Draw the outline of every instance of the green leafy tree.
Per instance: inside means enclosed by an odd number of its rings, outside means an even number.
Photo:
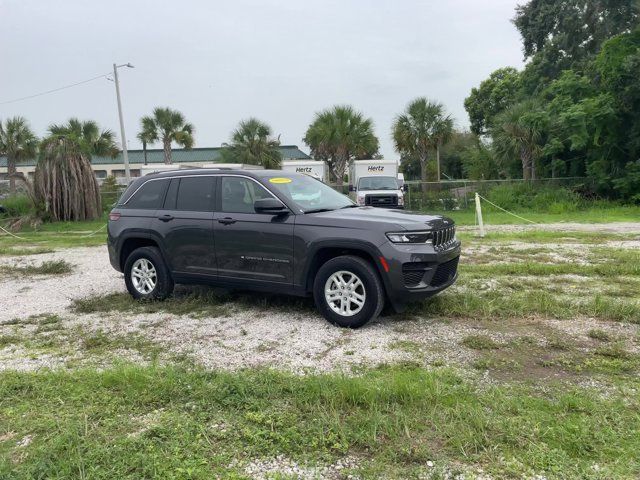
[[[238,163],[260,165],[267,169],[276,169],[281,167],[282,156],[279,148],[280,144],[279,137],[274,139],[270,126],[254,118],[250,118],[246,120],[241,121],[237,129],[232,133],[230,144],[223,144],[224,148],[221,153],[223,161],[229,163]]]
[[[81,121],[76,118],[71,118],[66,124],[53,124],[49,126],[49,138],[64,138],[76,145],[78,150],[89,157],[94,156],[106,156],[115,157],[119,151],[114,134],[111,130],[105,129],[101,129],[95,121]]]
[[[527,58],[531,57],[545,49],[555,50],[562,53],[570,64],[597,52],[604,41],[612,36],[628,31],[638,24],[639,16],[638,3],[634,0],[532,0],[516,7],[516,15],[513,21],[522,36],[524,54]]]
[[[427,182],[427,161],[431,152],[437,152],[441,146],[447,142],[453,133],[453,121],[451,117],[445,114],[445,107],[440,103],[430,101],[423,97],[414,100],[407,106],[406,110],[395,119],[392,126],[392,134],[396,150],[403,156],[409,158],[417,158],[420,164],[422,181]],[[426,192],[427,185],[423,183],[422,189]],[[439,179],[439,165],[438,167],[438,181]]]
[[[374,132],[372,119],[364,117],[361,113],[356,111],[351,106],[336,106],[329,109],[316,113],[315,118],[308,128],[303,141],[308,145],[314,158],[327,161],[330,170],[337,184],[342,185],[348,162],[354,159],[362,159],[371,158],[378,153],[379,142]]]
[[[510,67],[505,67],[492,72],[489,78],[483,81],[478,88],[473,88],[470,95],[465,99],[464,106],[469,116],[471,131],[477,135],[485,135],[490,127],[495,117],[507,108],[516,102],[520,93],[521,85],[520,73],[514,68]]]
[[[144,165],[148,165],[147,152],[147,146],[153,143],[158,140],[158,134],[155,123],[153,119],[149,117],[143,117],[141,120],[141,128],[137,135],[138,140],[142,143],[143,149]]]
[[[522,173],[522,178],[527,180],[536,178],[536,166],[538,159],[541,155],[548,123],[546,113],[539,109],[538,105],[532,101],[525,101],[510,107],[497,117],[491,132],[494,150],[498,157],[504,164],[508,165],[515,159],[519,159]]]
[[[514,22],[522,37],[525,57],[531,60],[523,72],[523,86],[529,94],[537,93],[552,80],[558,78],[561,72],[571,68],[583,71],[589,62],[599,50],[604,41],[615,35],[626,32],[638,25],[639,19],[638,1],[634,0],[533,0],[517,7]]]
[[[25,118],[17,116],[0,123],[0,154],[7,156],[7,171],[9,178],[10,191],[15,193],[15,176],[17,171],[16,167],[18,162],[30,159],[35,158],[37,152],[38,140],[30,128]]]
[[[463,153],[461,158],[463,170],[465,177],[474,180],[484,180],[502,178],[504,175],[490,146],[480,140],[476,145],[468,147]]]
[[[165,164],[172,164],[172,143],[175,143],[187,149],[191,149],[194,144],[194,126],[186,121],[184,116],[181,112],[167,108],[162,108],[158,107],[154,109],[152,116],[146,116],[142,118],[143,132],[147,126],[147,130],[150,134],[150,137],[161,140],[163,145],[164,157]]]

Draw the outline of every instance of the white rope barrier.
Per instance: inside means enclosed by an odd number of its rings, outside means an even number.
[[[525,221],[531,224],[536,224],[536,222],[530,220],[513,213],[499,206],[485,198],[479,195],[478,196],[478,197],[485,201],[496,208],[497,208],[502,211],[517,218]]]
[[[11,232],[5,229],[4,227],[0,226],[0,230],[1,230],[10,236],[11,236],[18,239],[23,240],[28,240],[24,238],[14,234]]]

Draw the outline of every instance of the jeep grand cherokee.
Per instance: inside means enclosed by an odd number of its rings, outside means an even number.
[[[108,232],[108,250],[112,266],[124,274],[127,289],[136,299],[162,299],[171,294],[175,283],[188,284],[200,283],[235,289],[257,290],[302,296],[313,295],[318,310],[332,323],[344,327],[358,328],[378,315],[387,300],[397,311],[408,302],[429,297],[450,286],[456,279],[460,247],[453,222],[446,217],[357,206],[347,197],[309,176],[272,170],[195,169],[170,171],[144,176],[133,181],[109,215]]]

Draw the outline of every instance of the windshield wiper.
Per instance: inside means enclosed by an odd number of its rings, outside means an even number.
[[[316,209],[305,210],[304,212],[305,214],[310,213],[316,213],[333,211],[335,209],[327,208],[318,208]]]
[[[346,205],[342,207],[339,208],[341,209],[352,208],[356,208],[359,206],[354,204],[348,204],[350,205]]]

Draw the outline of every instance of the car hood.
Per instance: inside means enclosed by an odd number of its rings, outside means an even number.
[[[357,228],[369,228],[375,224],[383,226],[387,230],[393,229],[416,230],[435,229],[453,225],[454,221],[444,216],[423,214],[418,212],[369,207],[358,207],[300,215],[296,222],[301,224]]]

